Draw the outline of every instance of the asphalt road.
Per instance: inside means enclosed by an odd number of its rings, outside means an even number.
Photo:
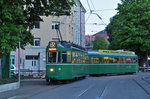
[[[89,76],[84,79],[72,82],[65,84],[61,84],[47,85],[44,79],[36,79],[22,80],[21,83],[21,88],[16,90],[9,91],[0,93],[0,99],[150,99],[150,73],[136,73],[138,74],[128,75],[113,75],[105,76],[93,77],[89,77]]]

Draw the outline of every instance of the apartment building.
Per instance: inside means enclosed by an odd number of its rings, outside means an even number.
[[[72,9],[71,14],[70,16],[58,16],[60,17],[55,16],[51,16],[45,17],[47,16],[41,16],[41,17],[43,20],[43,22],[37,22],[32,31],[31,31],[34,37],[34,43],[35,44],[26,46],[22,53],[20,54],[24,56],[21,57],[21,67],[22,69],[39,70],[45,70],[46,62],[46,48],[48,44],[49,41],[57,41],[61,39],[60,35],[58,34],[61,34],[62,38],[62,40],[67,41],[69,41],[79,45],[83,47],[85,47],[85,12],[86,12],[80,1],[81,0],[75,0],[76,4]],[[17,61],[17,56],[14,56],[19,52],[15,51],[17,52],[12,52],[12,60],[10,61],[16,61],[14,65],[17,67],[18,67]],[[60,25],[60,31],[57,30],[58,27],[56,27],[59,23]]]

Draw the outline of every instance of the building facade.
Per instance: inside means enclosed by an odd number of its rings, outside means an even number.
[[[72,9],[71,14],[70,16],[58,16],[60,17],[55,16],[51,16],[45,17],[47,16],[41,16],[41,17],[43,20],[43,22],[37,22],[32,31],[31,31],[34,37],[34,44],[32,45],[27,45],[23,51],[21,55],[21,67],[22,69],[37,70],[45,70],[46,68],[46,48],[50,40],[51,41],[56,41],[61,40],[61,36],[63,41],[69,41],[79,45],[83,47],[85,47],[85,26],[85,12],[86,12],[84,8],[79,0],[75,0],[76,4]],[[17,61],[17,55],[18,51],[15,52],[17,53],[13,52],[11,54],[12,60],[12,62],[14,57]],[[61,31],[58,31],[57,27],[59,24],[59,30]],[[17,62],[15,62],[16,67],[17,66]]]
[[[18,59],[19,59],[18,55],[19,57],[18,53],[18,49],[17,47],[16,51],[12,51],[11,54],[10,58],[11,62],[10,60],[10,65],[14,65],[16,68],[17,70],[18,68]],[[24,50],[20,49],[20,68],[23,68],[23,51]]]
[[[81,4],[80,0],[75,0],[76,4],[76,6],[74,6],[74,12],[73,10],[74,14],[74,43],[81,46],[85,48],[85,15],[86,11],[82,4]]]

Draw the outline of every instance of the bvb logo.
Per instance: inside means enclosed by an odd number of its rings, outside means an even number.
[[[56,43],[55,42],[51,42],[50,45],[51,48],[55,48],[56,47]]]

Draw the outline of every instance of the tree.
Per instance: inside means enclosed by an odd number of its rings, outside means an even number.
[[[108,48],[108,44],[104,38],[103,36],[96,36],[93,42],[93,50],[95,50],[104,49],[104,50]]]
[[[150,38],[145,34],[150,33],[150,6],[150,1],[148,0],[121,0],[122,2],[120,5],[119,3],[117,8],[118,12],[112,19],[110,23],[106,28],[107,31],[110,38],[109,37],[110,44],[109,48],[112,49],[122,49],[126,50],[135,51],[137,55],[138,54],[141,59],[142,63],[147,60],[147,52],[150,48]]]
[[[42,21],[41,17],[40,16],[42,12],[45,16],[54,15],[60,16],[61,15],[69,15],[71,10],[71,8],[74,4],[74,1],[72,0],[0,0],[0,10],[1,8],[0,15],[0,55],[1,55],[5,53],[10,53],[10,51],[15,50],[18,45],[19,40],[23,41],[22,42],[21,47],[23,48],[26,44],[33,43],[33,36],[30,31],[36,23],[37,22]]]

